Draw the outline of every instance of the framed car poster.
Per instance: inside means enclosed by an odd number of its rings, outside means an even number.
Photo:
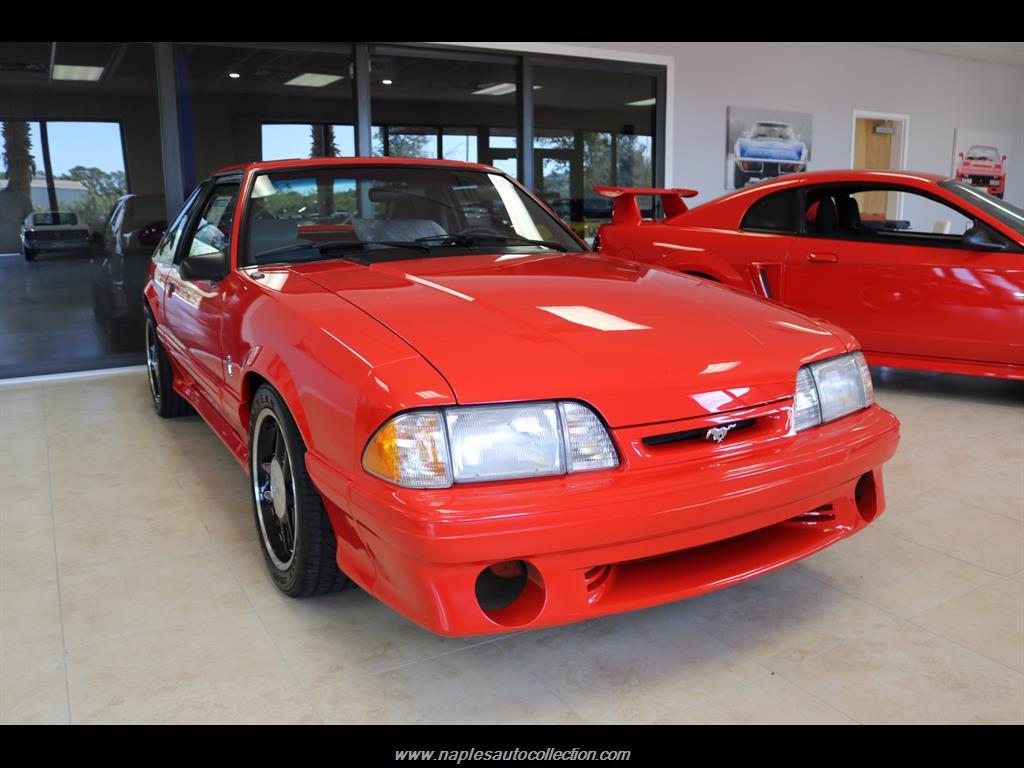
[[[954,132],[954,142],[951,175],[956,179],[983,190],[996,197],[1002,198],[1004,194],[1012,140],[1012,136],[1008,134],[982,130],[957,128]]]
[[[812,114],[760,108],[729,106],[727,110],[726,173],[725,189],[736,189],[768,179],[808,170],[811,157],[813,119]]]

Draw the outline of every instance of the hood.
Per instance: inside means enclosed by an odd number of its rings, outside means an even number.
[[[589,254],[539,255],[506,254],[444,257],[380,263],[367,267],[341,261],[297,266],[292,270],[366,311],[418,351],[447,380],[461,404],[560,398],[582,400],[596,407],[612,427],[646,424],[723,412],[793,396],[797,370],[803,363],[847,351],[847,341],[824,325],[732,289],[643,265]]]
[[[744,138],[737,141],[737,154],[742,158],[756,158],[790,160],[800,160],[803,154],[803,146],[801,142],[777,139],[751,139]]]

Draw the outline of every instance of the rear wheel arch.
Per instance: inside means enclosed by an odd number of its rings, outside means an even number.
[[[717,277],[708,273],[692,270],[683,270],[682,274],[703,279],[717,283],[722,283],[723,281]]]

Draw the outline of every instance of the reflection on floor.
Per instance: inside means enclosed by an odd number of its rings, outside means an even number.
[[[141,364],[145,360],[141,327],[138,340],[127,347],[115,345],[94,318],[90,277],[90,263],[87,255],[40,254],[34,262],[26,262],[20,253],[0,254],[0,379],[23,376]]]
[[[879,371],[877,398],[903,421],[903,444],[887,470],[888,512],[865,532],[788,569],[731,589],[666,606],[559,628],[483,639],[445,640],[420,630],[359,590],[301,602],[282,597],[268,579],[257,543],[244,473],[199,418],[162,422],[151,413],[144,373],[0,388],[0,417],[9,449],[0,465],[2,585],[0,722],[520,722],[1023,723],[1024,712],[1024,384]]]

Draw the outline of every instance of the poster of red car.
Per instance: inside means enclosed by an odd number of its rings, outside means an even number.
[[[954,136],[952,175],[958,180],[984,190],[995,197],[1002,198],[1005,191],[1007,170],[1012,137],[1008,134],[970,129],[956,128]]]

